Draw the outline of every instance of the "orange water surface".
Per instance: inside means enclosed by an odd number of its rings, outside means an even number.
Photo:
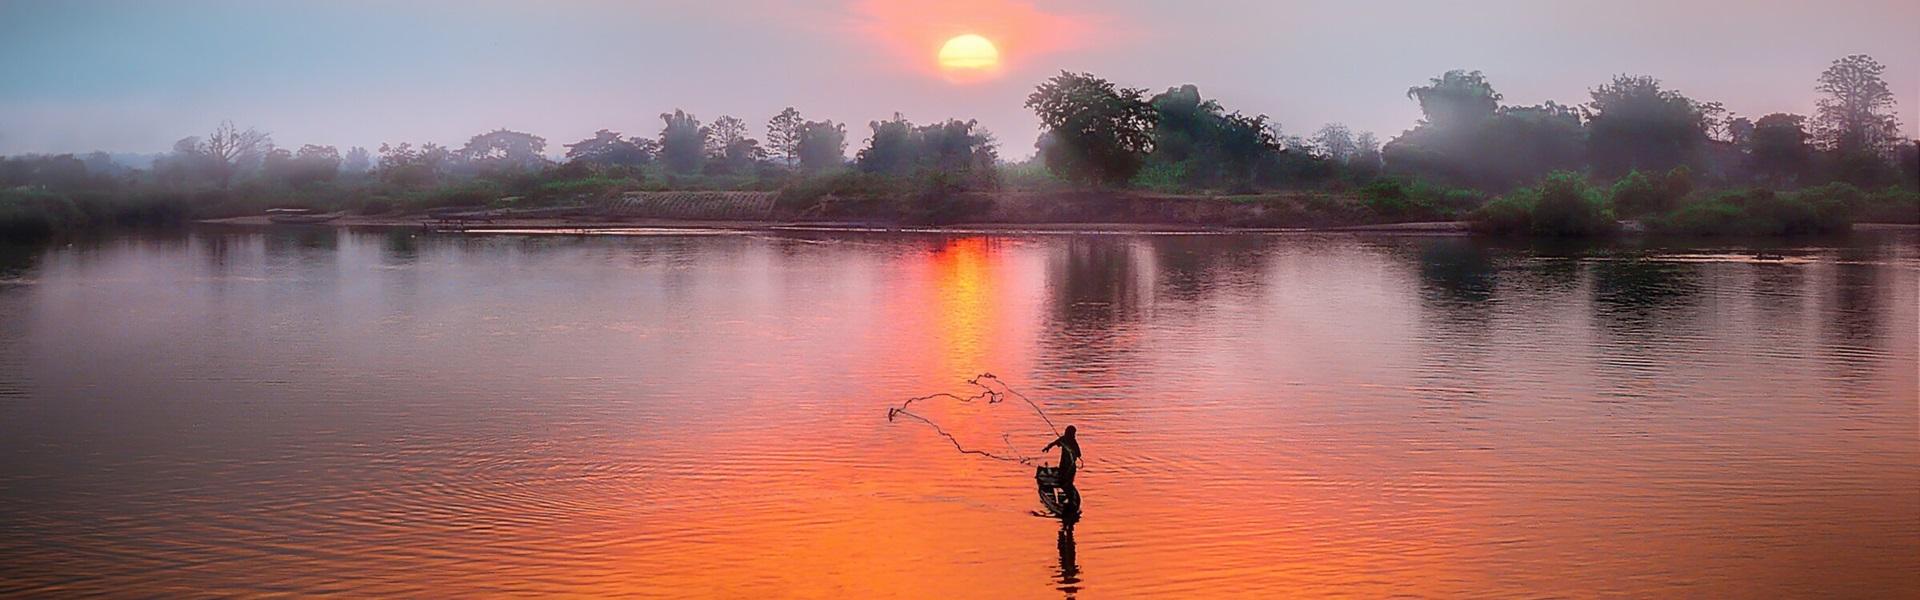
[[[1739,244],[1499,245],[1461,237],[1318,235],[970,235],[839,233],[607,236],[428,236],[409,231],[203,230],[0,250],[0,596],[483,596],[510,595],[760,598],[1918,597],[1920,586],[1920,235],[1893,233],[1755,247]],[[965,380],[989,371],[1080,432],[1085,517],[1070,530],[1039,511],[1030,465],[963,454],[921,422],[887,419],[887,409],[915,395],[974,392]],[[1022,402],[931,401],[915,407],[968,447],[1041,460],[1051,427]]]

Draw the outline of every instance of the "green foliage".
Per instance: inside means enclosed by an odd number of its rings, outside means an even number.
[[[1638,170],[1632,171],[1615,182],[1610,191],[1609,198],[1614,210],[1621,216],[1632,217],[1665,213],[1677,207],[1691,191],[1690,170],[1683,166],[1669,171],[1665,177],[1651,177]]]
[[[1859,195],[1858,190],[1828,186],[1823,188],[1813,188],[1797,193],[1778,193],[1764,188],[1721,193],[1711,198],[1689,203],[1661,219],[1651,222],[1657,232],[1705,236],[1739,235],[1758,236],[1778,236],[1841,233],[1850,229],[1853,210],[1847,203]]]
[[[1858,222],[1884,223],[1920,224],[1920,189],[1897,187],[1888,187],[1864,199],[1859,208],[1856,217]]]
[[[1774,113],[1762,117],[1754,123],[1754,128],[1749,141],[1749,167],[1757,174],[1776,181],[1788,181],[1804,175],[1810,165],[1811,149],[1809,145],[1809,135],[1805,128],[1805,117],[1782,113]]]
[[[569,161],[604,166],[619,166],[636,167],[651,163],[659,145],[653,140],[629,137],[623,137],[619,132],[603,129],[597,131],[594,136],[565,146],[568,150],[566,156]]]
[[[831,121],[808,121],[800,126],[794,148],[800,168],[811,173],[840,168],[846,164],[846,133],[845,126]]]
[[[1469,189],[1448,188],[1417,180],[1410,183],[1398,178],[1381,178],[1361,187],[1360,194],[1363,206],[1374,215],[1384,220],[1428,220],[1448,218],[1463,213],[1481,205],[1484,198],[1480,193]]]
[[[1152,97],[1151,104],[1156,114],[1153,149],[1143,169],[1132,180],[1133,184],[1164,191],[1211,187],[1223,187],[1237,191],[1251,191],[1257,167],[1263,158],[1279,152],[1281,145],[1264,115],[1250,116],[1226,112],[1216,101],[1203,100],[1196,85],[1185,85]]]
[[[917,127],[897,112],[892,120],[871,122],[872,135],[868,146],[857,153],[855,164],[864,172],[897,175],[905,175],[923,170],[968,171],[989,169],[997,159],[991,136],[982,131],[975,131],[977,122],[952,120],[946,122]]]
[[[1622,75],[1591,91],[1592,102],[1585,107],[1588,118],[1590,160],[1597,171],[1605,175],[1615,175],[1638,169],[1664,170],[1697,161],[1696,151],[1708,141],[1707,133],[1714,122],[1714,116],[1723,112],[1718,104],[1697,102],[1674,90],[1663,89],[1660,81],[1651,77]]]
[[[1473,229],[1478,232],[1500,235],[1523,235],[1531,232],[1533,207],[1530,197],[1510,194],[1492,200],[1470,214],[1470,219]]]
[[[1407,96],[1418,101],[1425,116],[1425,124],[1443,128],[1470,127],[1493,115],[1502,96],[1490,85],[1480,71],[1453,70],[1430,80],[1429,85],[1412,87],[1407,91]]]
[[[1003,188],[1019,190],[1055,190],[1067,188],[1072,184],[1054,175],[1038,158],[1018,163],[1005,163],[998,166],[998,178]]]
[[[1388,143],[1380,150],[1388,172],[1489,189],[1504,189],[1538,178],[1551,171],[1581,168],[1586,158],[1587,131],[1575,110],[1551,102],[1533,107],[1497,107],[1500,96],[1479,72],[1450,71],[1427,86],[1409,89],[1409,96],[1419,98],[1428,117],[1414,129]]]
[[[546,195],[570,197],[583,195],[598,196],[624,191],[635,190],[641,188],[641,182],[631,177],[615,177],[596,175],[577,179],[568,179],[545,182],[540,185],[539,190]]]
[[[1484,206],[1471,215],[1477,230],[1493,233],[1508,234],[1528,233],[1546,237],[1591,237],[1609,234],[1617,229],[1617,222],[1599,191],[1595,189],[1579,174],[1565,171],[1549,174],[1536,186],[1517,190]]]
[[[680,174],[699,173],[706,157],[706,148],[709,132],[694,115],[678,109],[671,113],[664,113],[659,116],[665,124],[660,135],[659,150],[660,158],[669,171]]]
[[[1141,167],[1145,156],[1153,147],[1152,131],[1157,119],[1156,111],[1144,99],[1144,90],[1136,88],[1119,88],[1111,82],[1083,73],[1064,72],[1042,83],[1028,98],[1025,105],[1036,112],[1047,132],[1039,148],[1041,157],[1052,171],[1063,178],[1082,183],[1119,186],[1131,180]]]

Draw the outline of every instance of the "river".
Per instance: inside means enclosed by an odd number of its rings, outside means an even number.
[[[0,250],[0,595],[349,595],[462,597],[527,594],[687,597],[1033,597],[1914,597],[1920,594],[1920,234],[1896,232],[1766,246],[1629,242],[1597,246],[1508,245],[1462,237],[1333,235],[1017,235],[671,231],[619,236],[434,236],[411,231],[207,228]],[[962,453],[925,424],[886,415],[909,396],[974,392],[967,380],[986,371],[1038,403],[934,400],[915,407],[967,447],[1039,462],[1054,425],[1076,424],[1087,459],[1078,479],[1086,514],[1071,531],[1039,511],[1030,465]]]

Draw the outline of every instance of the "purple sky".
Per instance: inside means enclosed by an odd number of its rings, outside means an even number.
[[[603,127],[652,137],[662,112],[682,107],[708,120],[727,113],[756,125],[790,104],[811,118],[848,122],[855,147],[867,136],[866,123],[898,112],[922,122],[952,117],[977,119],[999,138],[1006,158],[1030,156],[1038,124],[1020,104],[1033,85],[1059,69],[1083,70],[1151,91],[1191,82],[1232,110],[1269,114],[1295,135],[1338,121],[1389,140],[1419,117],[1404,90],[1450,68],[1482,69],[1511,104],[1582,103],[1587,89],[1618,73],[1650,74],[1697,99],[1723,102],[1738,115],[1814,111],[1814,78],[1835,57],[1869,53],[1887,65],[1906,132],[1920,131],[1920,2],[1844,0],[1818,2],[1630,0],[1581,4],[1507,0],[1294,2],[1250,1],[775,0],[713,0],[502,2],[376,2],[0,0],[0,152],[159,151],[224,119],[269,131],[282,147],[311,143],[373,147],[386,140],[458,144],[477,132],[505,126],[548,137],[550,153]],[[945,38],[968,31],[997,40],[1008,63],[994,79],[957,84],[934,68],[934,54]]]

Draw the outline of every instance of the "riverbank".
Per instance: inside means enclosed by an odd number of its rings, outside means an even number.
[[[651,219],[617,219],[586,217],[501,219],[450,228],[450,232],[481,233],[587,233],[623,230],[736,230],[757,231],[790,230],[855,231],[1051,232],[1070,233],[1110,232],[1169,233],[1241,233],[1334,231],[1437,234],[1466,234],[1470,228],[1466,221],[1438,221],[1314,227],[1250,227],[1216,226],[1170,223],[1108,222],[987,222],[935,225],[914,225],[877,221],[854,221]],[[325,223],[298,225],[273,223],[265,215],[196,220],[205,225],[248,227],[321,227],[426,229],[429,219],[422,215],[343,215]]]

